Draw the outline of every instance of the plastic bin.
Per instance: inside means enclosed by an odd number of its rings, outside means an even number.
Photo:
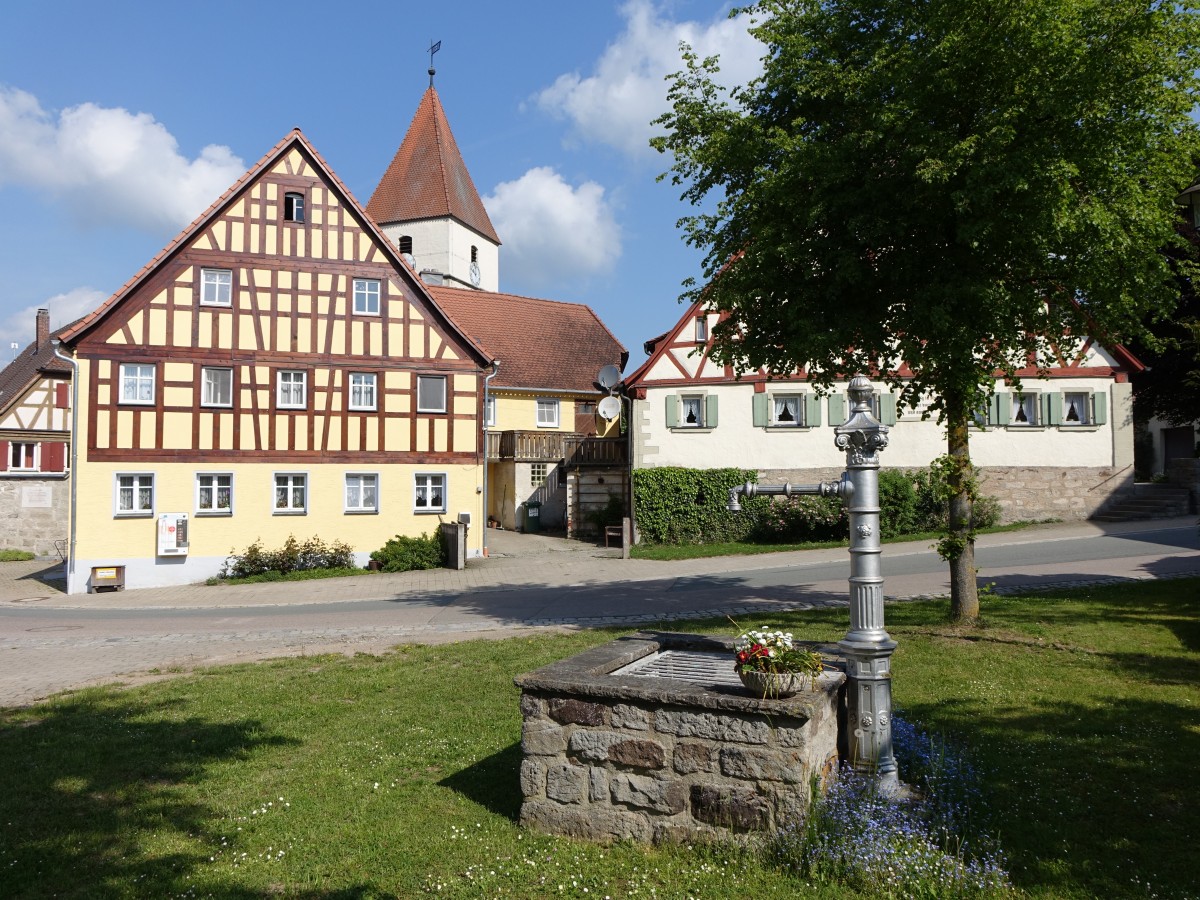
[[[528,501],[525,505],[526,509],[525,516],[525,531],[528,533],[534,533],[542,531],[541,525],[540,510],[542,503],[538,501]]]

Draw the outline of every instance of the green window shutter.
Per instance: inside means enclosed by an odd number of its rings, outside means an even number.
[[[1047,425],[1062,425],[1062,415],[1063,397],[1060,392],[1047,392],[1042,396],[1044,423]]]
[[[665,400],[666,426],[670,428],[678,427],[679,415],[679,403],[678,398],[674,395],[668,395]]]
[[[768,403],[769,399],[767,393],[753,394],[752,403],[753,427],[766,427],[768,424]]]
[[[821,398],[816,393],[807,393],[804,395],[805,411],[805,417],[804,424],[808,427],[816,427],[821,425]]]
[[[895,395],[890,393],[882,393],[880,396],[880,407],[881,423],[889,426],[897,424],[897,401]]]
[[[829,424],[835,426],[843,424],[846,418],[845,413],[845,399],[843,394],[831,394],[828,399]]]
[[[1102,425],[1107,423],[1107,395],[1102,392],[1097,392],[1093,394],[1093,418],[1094,424]]]
[[[714,395],[708,395],[705,399],[705,417],[704,426],[707,428],[715,428],[718,423],[718,397]]]
[[[989,425],[1002,426],[1009,424],[1011,417],[1012,394],[1006,392],[998,392],[992,396],[989,406]]]

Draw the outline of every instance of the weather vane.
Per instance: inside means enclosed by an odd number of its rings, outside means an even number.
[[[428,51],[430,55],[430,66],[428,70],[428,73],[430,77],[430,87],[433,87],[433,79],[436,71],[433,65],[433,57],[440,49],[441,45],[441,41],[433,42],[432,41]]]

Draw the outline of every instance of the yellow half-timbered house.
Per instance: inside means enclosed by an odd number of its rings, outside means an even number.
[[[77,365],[76,517],[68,589],[78,593],[122,565],[127,587],[193,582],[215,574],[230,551],[258,540],[276,547],[291,535],[349,542],[361,564],[392,535],[425,533],[465,512],[481,522],[483,351],[443,313],[419,279],[298,129],[293,131],[102,307],[62,332]],[[468,554],[479,554],[481,528],[470,529]]]

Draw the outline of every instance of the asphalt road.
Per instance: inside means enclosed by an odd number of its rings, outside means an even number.
[[[208,588],[206,605],[137,607],[137,591],[124,594],[121,608],[107,608],[102,600],[61,598],[55,607],[25,601],[0,604],[0,705],[25,704],[65,689],[111,680],[142,680],[148,670],[169,670],[275,656],[331,652],[379,652],[402,642],[438,642],[475,637],[503,637],[535,630],[605,624],[626,625],[705,615],[761,616],[774,610],[845,604],[847,565],[845,551],[808,552],[645,566],[578,553],[520,562],[528,583],[477,573],[468,590],[450,575],[423,582],[421,589],[394,593],[386,599],[353,599],[353,592],[371,579],[348,579],[339,589],[344,599],[329,600],[329,584],[263,585],[251,603],[230,604],[231,593]],[[1003,591],[1027,587],[1200,574],[1200,538],[1194,521],[1171,520],[1157,527],[1149,522],[1134,530],[1108,534],[1071,525],[981,537],[976,553],[981,580]],[[945,594],[947,566],[924,544],[893,544],[883,548],[885,591],[890,598]],[[621,579],[620,574],[637,569],[637,578]]]

